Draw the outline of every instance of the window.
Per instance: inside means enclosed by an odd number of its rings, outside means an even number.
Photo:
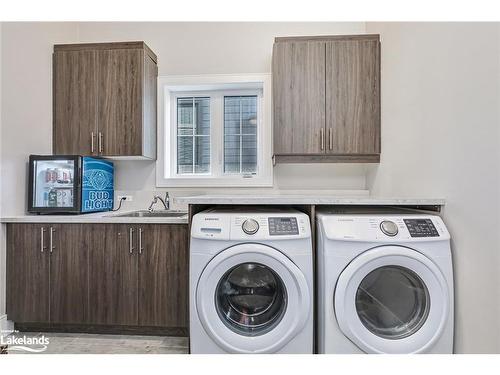
[[[270,95],[270,75],[232,76],[219,76],[161,77],[159,81],[160,95],[159,115],[160,117],[158,133],[157,186],[272,186]]]
[[[208,173],[210,170],[210,98],[202,97],[186,97],[177,99],[177,174],[189,174]]]
[[[253,174],[257,172],[257,96],[224,96],[224,173]]]

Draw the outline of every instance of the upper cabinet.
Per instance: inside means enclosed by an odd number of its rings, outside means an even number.
[[[53,154],[78,154],[111,157],[156,158],[156,117],[157,77],[157,56],[142,42],[55,45],[53,57],[53,112],[54,116],[53,137]]]
[[[325,42],[298,41],[294,42],[275,43],[273,54],[273,92],[274,114],[274,151],[275,155],[290,154],[304,155],[321,153],[320,134],[324,131],[325,123]]]
[[[378,162],[380,157],[380,43],[378,35],[356,35],[350,36],[304,37],[276,38],[273,50],[273,95],[274,117],[274,162]]]

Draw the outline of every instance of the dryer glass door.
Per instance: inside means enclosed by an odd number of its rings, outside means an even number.
[[[384,245],[367,250],[354,259],[340,274],[335,289],[334,302],[335,314],[340,328],[345,335],[363,351],[371,353],[412,353],[425,352],[441,335],[451,307],[449,289],[443,274],[433,261],[417,251],[403,246]]]
[[[381,337],[389,339],[400,339],[411,335],[423,325],[428,315],[430,304],[428,289],[420,277],[413,271],[404,267],[391,265],[380,267],[370,272],[361,282],[356,293],[356,310],[361,321],[368,330]]]

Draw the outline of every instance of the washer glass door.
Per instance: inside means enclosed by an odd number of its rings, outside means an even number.
[[[286,288],[281,279],[270,267],[257,263],[248,262],[236,265],[226,272],[219,282],[216,291],[216,305],[219,316],[228,327],[243,335],[254,336],[263,334],[274,328],[280,321],[287,307],[287,297]]]
[[[211,339],[227,352],[238,353],[272,353],[278,351],[303,330],[312,313],[312,293],[304,272],[312,272],[311,268],[303,271],[282,252],[269,246],[253,243],[245,243],[230,247],[220,252],[207,264],[198,281],[196,291],[196,312],[204,329]]]

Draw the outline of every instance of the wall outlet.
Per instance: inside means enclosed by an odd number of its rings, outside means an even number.
[[[124,197],[124,201],[133,201],[133,197],[129,195],[118,195],[117,197],[117,201],[120,202]]]

